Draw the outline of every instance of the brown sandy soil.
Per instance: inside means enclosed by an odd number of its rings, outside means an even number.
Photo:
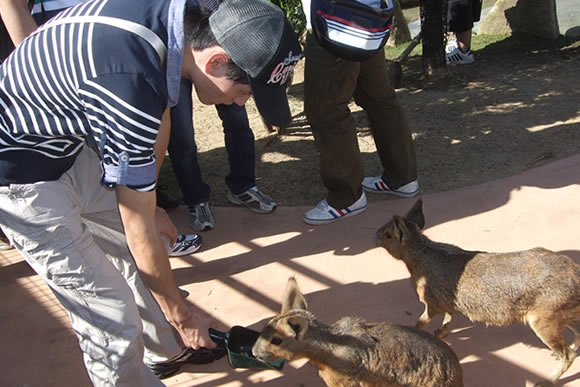
[[[408,116],[416,147],[420,187],[423,193],[440,192],[509,176],[577,153],[580,139],[580,42],[565,41],[522,44],[513,37],[476,51],[476,63],[469,65],[448,67],[450,76],[434,83],[421,79],[421,57],[410,57],[403,67],[403,80],[397,96]],[[256,140],[256,173],[258,186],[278,201],[281,206],[313,206],[327,194],[320,180],[316,145],[303,112],[303,60],[297,68],[289,98],[294,119],[284,135],[266,132],[252,100],[246,105]],[[205,106],[196,101],[194,108],[194,118],[200,162],[205,179],[212,189],[212,206],[229,206],[224,179],[229,170],[220,121],[213,106]],[[380,174],[382,170],[364,112],[352,102],[351,107],[358,129],[359,144],[367,176]],[[172,179],[170,168],[165,164],[161,179]],[[173,187],[171,193],[178,198],[181,194]],[[379,199],[376,195],[368,195],[370,201]]]

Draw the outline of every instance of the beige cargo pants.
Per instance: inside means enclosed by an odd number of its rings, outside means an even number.
[[[100,175],[99,158],[86,146],[73,165],[59,180],[29,184],[0,187],[0,223],[15,247],[32,267],[48,284],[59,301],[68,311],[82,350],[86,368],[93,384],[97,386],[156,386],[163,385],[144,364],[165,361],[181,354],[182,347],[153,297],[142,281],[126,243],[118,210],[115,193],[99,185]]]

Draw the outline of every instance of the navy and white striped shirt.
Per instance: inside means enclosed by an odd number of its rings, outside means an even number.
[[[92,135],[100,151],[103,182],[109,186],[126,185],[137,190],[152,190],[155,185],[155,168],[154,145],[163,111],[176,103],[183,53],[183,16],[185,0],[92,0],[66,10],[25,40],[0,67],[0,185],[31,183],[58,179],[74,162],[88,136]],[[161,60],[157,51],[149,42],[133,32],[107,24],[81,22],[61,23],[67,17],[97,16],[123,19],[141,25],[152,31],[167,48],[167,56]]]

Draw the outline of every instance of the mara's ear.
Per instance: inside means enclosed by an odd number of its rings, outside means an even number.
[[[284,318],[283,320],[284,331],[285,335],[289,337],[293,337],[297,340],[303,339],[309,327],[309,320],[306,316],[298,314],[300,315],[292,315]]]
[[[423,229],[425,225],[425,220],[422,208],[423,203],[421,199],[418,199],[406,216],[406,220],[414,223],[418,225],[419,229]]]
[[[406,238],[407,235],[409,231],[405,222],[405,219],[397,215],[396,214],[393,218],[393,222],[392,235],[393,239],[398,240],[396,241],[402,242],[404,238]]]
[[[283,295],[282,302],[281,314],[285,314],[287,312],[291,310],[307,310],[307,303],[298,286],[295,277],[290,277]]]

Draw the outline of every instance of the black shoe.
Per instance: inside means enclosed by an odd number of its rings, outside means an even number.
[[[10,244],[9,240],[7,238],[3,237],[0,236],[0,250],[9,250],[14,248],[10,245]]]
[[[11,246],[10,242],[6,236],[5,236],[4,232],[0,230],[0,250],[8,250],[13,249],[13,246]]]
[[[180,201],[169,196],[164,190],[159,187],[158,186],[156,190],[157,206],[162,208],[165,209],[172,209],[176,208],[180,205]]]
[[[226,355],[227,351],[224,347],[217,347],[214,349],[201,348],[197,350],[189,348],[185,352],[180,358],[169,362],[150,364],[147,365],[155,375],[160,379],[164,379],[176,374],[184,364],[207,364],[219,359]]]

